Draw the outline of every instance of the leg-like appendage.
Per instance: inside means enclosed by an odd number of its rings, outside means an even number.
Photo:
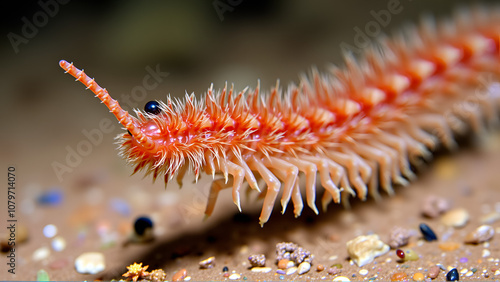
[[[227,183],[224,179],[217,179],[213,181],[211,186],[207,204],[205,211],[205,218],[209,217],[213,212],[218,196],[219,192],[224,189],[230,188],[232,186],[231,183]]]
[[[301,156],[303,159],[313,163],[317,166],[320,176],[320,180],[322,185],[330,194],[332,198],[336,203],[340,203],[340,190],[337,185],[345,175],[345,172],[343,168],[329,159],[328,158],[312,156]],[[330,199],[327,197],[322,197],[322,203],[323,209],[329,203]],[[316,193],[313,189],[312,193]],[[314,211],[317,213],[317,210]]]
[[[363,200],[366,199],[367,189],[365,182],[361,177],[360,166],[359,158],[352,157],[353,154],[349,155],[342,153],[333,151],[329,151],[327,154],[332,160],[346,168],[349,176],[350,181],[356,190],[358,197]],[[363,166],[364,173],[369,172],[371,173],[371,170],[367,167]]]
[[[297,182],[296,182],[293,189],[292,196],[292,200],[294,207],[294,213],[295,217],[299,217],[303,209],[303,204],[302,197],[300,191],[299,183]]]
[[[299,155],[299,158],[287,157],[282,158],[284,159],[288,162],[296,166],[299,170],[299,171],[303,172],[306,178],[306,191],[315,191],[316,187],[316,183],[317,167],[314,163],[304,160]],[[296,186],[298,186],[298,181],[296,181]],[[287,198],[286,203],[288,203],[288,199]],[[282,201],[282,206],[283,204],[283,199]],[[284,208],[286,205],[285,203]]]
[[[281,201],[282,207],[282,215],[285,211],[288,203],[291,197],[293,187],[297,179],[298,172],[298,168],[284,160],[276,157],[271,157],[269,158],[264,158],[263,163],[267,168],[272,168],[275,173],[284,183],[283,188],[283,193]]]
[[[379,149],[372,147],[373,146],[357,143],[353,148],[353,150],[363,157],[368,160],[372,160],[376,161],[379,165],[380,180],[382,188],[387,191],[392,190],[391,177],[391,173],[392,161],[390,157],[385,153]],[[377,171],[372,168],[372,171]]]
[[[252,156],[249,160],[248,164],[251,169],[258,171],[261,176],[267,184],[267,192],[265,197],[262,211],[259,220],[261,226],[268,221],[273,209],[276,198],[280,189],[281,184],[279,180],[270,172],[258,157]]]
[[[232,192],[233,202],[235,203],[241,213],[241,205],[240,194],[241,186],[242,186],[245,175],[243,168],[233,163],[234,162],[226,161],[227,165],[228,173],[232,175],[233,175],[233,188]]]
[[[380,141],[390,147],[395,149],[398,153],[399,158],[398,158],[400,170],[404,176],[411,180],[415,180],[416,176],[410,169],[409,158],[408,146],[406,142],[403,138],[387,133],[381,133],[380,136]]]
[[[449,149],[452,150],[456,149],[458,145],[456,143],[454,139],[453,134],[447,123],[443,116],[435,114],[428,114],[415,117],[415,120],[418,125],[423,128],[430,131],[433,135],[437,136],[440,141]]]

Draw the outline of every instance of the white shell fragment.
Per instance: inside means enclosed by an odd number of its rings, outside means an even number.
[[[311,266],[312,265],[308,262],[302,262],[298,267],[298,274],[301,275],[306,273],[310,270]]]
[[[253,272],[262,273],[267,273],[273,270],[272,269],[271,267],[254,267],[250,270]]]
[[[105,269],[105,263],[104,254],[97,252],[88,252],[82,254],[76,258],[75,263],[75,267],[78,273],[85,274],[97,274]]]
[[[465,243],[476,244],[482,243],[487,241],[491,239],[494,235],[495,233],[494,228],[488,225],[482,225],[470,233],[465,237]]]
[[[389,251],[390,247],[379,239],[379,237],[376,233],[371,235],[363,236],[359,236],[352,240],[351,240],[346,243],[348,253],[351,259],[360,267],[361,267],[373,261],[375,257],[381,256]]]

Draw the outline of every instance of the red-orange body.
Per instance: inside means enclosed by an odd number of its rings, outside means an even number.
[[[453,132],[461,132],[466,124],[476,131],[481,131],[483,120],[492,121],[497,117],[500,104],[498,81],[500,77],[500,12],[478,10],[458,17],[454,22],[433,27],[426,23],[418,29],[407,31],[407,36],[381,42],[381,51],[369,48],[362,61],[346,56],[346,69],[333,69],[330,74],[321,75],[314,70],[310,78],[302,77],[298,86],[290,85],[283,94],[278,84],[268,93],[261,95],[259,88],[233,93],[233,87],[214,92],[211,86],[203,99],[197,100],[194,95],[186,96],[186,101],[159,102],[160,111],[157,115],[136,110],[137,118],[130,116],[109,95],[84,73],[65,61],[61,61],[60,66],[86,85],[108,106],[128,132],[119,136],[121,154],[139,170],[144,169],[155,178],[160,175],[167,181],[175,175],[181,180],[188,165],[198,175],[202,169],[211,174],[222,173],[226,179],[213,181],[206,213],[211,214],[219,191],[232,186],[234,203],[240,208],[240,191],[244,178],[254,190],[259,190],[255,174],[268,184],[260,221],[262,225],[269,219],[278,192],[283,191],[281,202],[284,210],[289,200],[293,201],[296,215],[300,214],[302,206],[298,177],[299,171],[306,176],[306,194],[308,205],[317,212],[315,204],[316,173],[326,191],[322,201],[324,208],[332,199],[336,202],[355,194],[363,200],[369,192],[373,197],[378,197],[378,186],[392,194],[392,183],[405,184],[414,177],[409,164],[429,155],[428,149],[432,149],[440,142],[449,147],[454,147]],[[475,96],[476,109],[469,111],[460,110],[460,104]],[[228,175],[232,175],[232,183],[227,183]]]

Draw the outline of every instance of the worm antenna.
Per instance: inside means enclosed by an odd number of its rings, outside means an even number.
[[[149,137],[144,134],[136,125],[133,118],[129,114],[129,113],[121,108],[118,102],[111,97],[106,89],[101,88],[94,80],[94,79],[85,74],[83,70],[80,70],[74,67],[73,63],[69,63],[62,59],[59,64],[64,70],[86,86],[89,89],[103,102],[118,120],[145,149],[150,150],[155,150],[155,142]]]

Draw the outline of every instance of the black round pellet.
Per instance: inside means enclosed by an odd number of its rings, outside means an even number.
[[[453,268],[453,269],[449,271],[446,275],[446,281],[459,281],[459,274],[456,268]]]
[[[153,227],[153,223],[150,218],[146,217],[140,217],[138,218],[137,218],[134,224],[134,230],[137,235],[144,235],[145,231],[149,228],[151,228]]]
[[[228,272],[229,270],[227,266],[224,266],[222,270],[224,272]]]
[[[153,114],[155,115],[160,113],[161,112],[159,103],[155,101],[151,101],[147,102],[144,108],[145,112],[150,113],[148,114]]]
[[[426,241],[432,241],[437,240],[437,237],[433,230],[427,225],[423,223],[421,223],[419,227],[421,232],[423,236]]]

